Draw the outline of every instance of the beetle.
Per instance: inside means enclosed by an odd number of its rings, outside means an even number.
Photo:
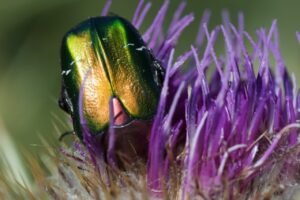
[[[73,123],[74,131],[81,140],[83,131],[80,122],[79,98],[80,94],[80,86],[84,86],[82,107],[85,119],[90,132],[96,136],[107,132],[109,124],[109,103],[111,99],[114,107],[114,126],[120,129],[124,129],[135,121],[144,122],[146,123],[152,120],[156,112],[164,76],[164,69],[148,48],[139,33],[132,24],[122,17],[116,16],[107,16],[103,17],[93,17],[81,23],[66,33],[63,39],[61,49],[61,68],[62,82],[61,95],[59,99],[59,106],[71,116]]]

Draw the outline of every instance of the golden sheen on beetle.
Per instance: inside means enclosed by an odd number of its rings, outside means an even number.
[[[125,127],[133,121],[148,121],[152,119],[156,111],[161,88],[163,73],[163,69],[146,46],[142,38],[133,25],[123,18],[116,16],[108,16],[106,17],[97,17],[88,19],[66,33],[63,39],[61,51],[62,85],[61,96],[59,100],[59,104],[61,108],[71,115],[75,132],[81,139],[82,135],[82,128],[80,122],[80,116],[79,103],[80,89],[83,85],[83,98],[82,107],[85,119],[91,133],[95,135],[105,132],[109,124],[109,118],[110,108],[109,104],[111,98],[114,111],[114,126]]]

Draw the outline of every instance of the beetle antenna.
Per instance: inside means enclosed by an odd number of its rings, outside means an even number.
[[[68,131],[66,132],[65,132],[62,134],[60,136],[58,140],[60,141],[58,142],[62,142],[63,138],[66,136],[71,135],[69,134],[75,135],[75,132],[73,131]]]
[[[121,17],[119,15],[111,11],[109,11],[107,15],[108,16],[117,17]]]

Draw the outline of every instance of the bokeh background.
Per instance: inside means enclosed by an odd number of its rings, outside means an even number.
[[[1,4],[0,9],[0,133],[4,130],[10,135],[16,144],[16,148],[23,149],[32,152],[39,152],[40,136],[44,137],[49,141],[57,143],[59,134],[72,128],[68,124],[67,115],[58,108],[57,101],[60,89],[60,59],[59,51],[62,38],[65,32],[74,25],[92,16],[100,15],[105,0],[52,0],[48,1],[34,0],[0,0]],[[185,13],[194,11],[196,19],[193,23],[184,33],[177,52],[182,51],[189,48],[195,37],[200,19],[205,9],[211,10],[212,14],[210,27],[221,23],[221,12],[226,8],[230,13],[232,21],[236,22],[238,13],[243,12],[245,16],[245,29],[253,35],[258,27],[270,27],[273,19],[277,19],[280,33],[280,41],[282,53],[290,72],[294,72],[297,78],[300,79],[300,47],[295,36],[295,32],[300,30],[300,0],[253,0],[249,1],[243,0],[199,0],[197,1],[189,1]],[[128,19],[132,18],[134,10],[137,5],[138,0],[114,0],[110,11]],[[162,0],[152,0],[153,4],[149,14],[146,19],[141,32],[147,27],[155,15],[159,7],[163,3]],[[179,0],[171,0],[167,22],[172,18],[171,14],[179,4]]]

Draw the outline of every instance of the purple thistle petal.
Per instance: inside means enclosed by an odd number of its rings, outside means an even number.
[[[179,72],[179,68],[192,56],[192,51],[190,51],[192,50],[188,51],[183,54],[179,57],[178,58],[174,64],[174,65],[171,69],[170,73],[170,77],[172,77],[175,73]]]
[[[199,25],[198,31],[195,43],[197,47],[200,47],[202,44],[205,36],[205,32],[203,28],[207,26],[204,24],[208,24],[209,22],[210,17],[211,13],[211,12],[207,10],[205,11],[204,11],[201,21]]]
[[[166,36],[165,40],[162,44],[158,49],[156,54],[158,59],[163,60],[167,57],[168,54],[170,49],[172,49],[175,45],[182,32],[194,19],[193,14],[190,14],[184,17],[175,24],[177,25],[174,25],[174,31],[170,33]]]
[[[300,33],[298,32],[297,31],[296,36],[299,43],[300,43]]]
[[[235,84],[233,85],[237,86],[240,79],[240,76],[239,71],[235,63],[234,55],[234,51],[232,46],[230,36],[229,38],[228,32],[223,25],[222,27],[221,25],[221,29],[224,36],[225,42],[227,47],[227,51],[228,55],[227,62],[228,67],[230,66],[232,73],[233,71],[232,77]],[[226,22],[228,27],[230,27],[230,22]]]
[[[172,140],[171,143],[170,147],[173,149],[175,146],[175,145],[177,142],[178,137],[180,133],[180,130],[183,124],[183,123],[182,119],[181,121],[179,121],[173,130]]]
[[[136,24],[138,17],[139,19],[140,11],[144,3],[144,0],[140,0],[140,1],[136,9],[133,17],[131,21],[133,25],[137,25]]]
[[[201,132],[203,128],[208,115],[208,112],[206,112],[202,117],[202,118],[199,124],[198,125],[194,136],[190,139],[191,143],[189,147],[188,148],[188,155],[187,159],[186,168],[187,174],[184,183],[184,188],[188,189],[186,190],[188,191],[192,184],[194,180],[194,174],[195,174],[198,167],[196,166],[201,163],[199,163],[200,158],[199,145],[202,145],[197,143],[201,142],[200,138],[201,136]]]
[[[180,85],[176,93],[172,102],[171,107],[168,113],[168,115],[165,122],[164,122],[163,126],[163,130],[165,133],[166,134],[171,128],[171,123],[176,107],[181,94],[182,93],[185,86],[185,82],[183,81]]]
[[[190,14],[184,17],[175,24],[173,28],[175,30],[170,31],[170,36],[167,40],[167,42],[172,43],[176,43],[179,37],[182,32],[194,19],[194,18],[193,14]]]
[[[298,89],[296,100],[296,107],[297,115],[297,119],[299,119],[300,115],[300,89]]]
[[[217,69],[220,76],[221,76],[222,80],[223,81],[224,81],[223,78],[223,74],[221,65],[218,59],[217,58],[216,54],[213,47],[211,45],[210,52],[211,56],[212,56]],[[209,34],[208,29],[206,24],[203,24],[203,28],[206,36],[207,37],[207,41],[215,41],[219,32],[219,29],[217,29],[213,30],[211,34]]]
[[[222,13],[222,18],[224,29],[226,29],[228,32],[230,25],[230,20],[231,22],[230,17],[230,15],[228,10],[223,10]]]
[[[148,2],[145,6],[138,18],[139,19],[135,22],[137,23],[132,23],[137,27],[135,28],[140,28],[141,24],[143,23],[144,19],[146,16],[151,7],[152,3],[151,5],[151,2]]]
[[[115,152],[115,148],[116,138],[114,126],[114,111],[113,102],[113,98],[110,98],[109,105],[109,137],[108,146],[107,155],[108,163],[114,168],[116,168],[117,164],[115,163],[117,162]]]
[[[192,48],[193,53],[196,64],[197,69],[198,73],[198,77],[202,88],[202,92],[204,93],[204,96],[207,96],[209,92],[209,88],[206,79],[205,81],[204,70],[204,66],[205,68],[204,62],[206,61],[203,59],[207,57],[203,56],[205,57],[201,60],[201,63],[199,60],[196,49],[192,46],[191,48]],[[205,53],[206,55],[209,49],[208,47]]]
[[[178,22],[183,11],[186,6],[186,2],[181,2],[177,9],[176,10],[176,11],[170,24],[169,29],[170,32],[173,32],[176,27],[175,25],[179,23]]]
[[[242,34],[243,36],[244,28],[244,15],[241,11],[238,15],[238,26],[239,34],[242,38],[243,37]]]
[[[101,16],[106,16],[108,13],[112,3],[112,0],[107,0],[105,5],[101,13]]]
[[[230,25],[231,29],[235,35],[238,41],[239,47],[241,48],[242,54],[244,57],[245,62],[244,65],[245,69],[247,73],[247,78],[249,81],[249,82],[253,81],[254,82],[255,77],[253,67],[251,61],[251,59],[248,53],[247,52],[245,45],[243,41],[243,33],[244,33],[243,29],[239,30],[239,33],[236,29],[231,23]],[[240,23],[242,23],[241,21]],[[255,47],[255,44],[254,45]]]
[[[161,31],[162,27],[162,23],[164,20],[169,4],[169,0],[165,0],[164,4],[163,4],[158,13],[152,23],[152,24],[145,33],[144,32],[143,38],[146,43],[148,43],[149,47],[153,46],[153,43],[156,42],[155,40],[157,36],[157,33]],[[152,35],[154,31],[155,36],[152,36]]]

